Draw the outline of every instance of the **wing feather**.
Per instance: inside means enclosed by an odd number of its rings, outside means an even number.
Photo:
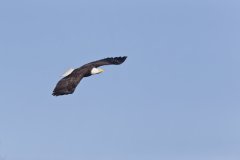
[[[71,74],[66,77],[62,78],[57,84],[53,91],[52,95],[56,96],[63,95],[72,94],[75,90],[77,86],[81,80],[84,76],[84,73],[80,73],[76,72],[73,71]]]
[[[105,65],[119,65],[121,64],[126,60],[127,56],[122,56],[124,57],[111,57],[103,59],[96,61],[86,64],[87,65],[91,65],[95,67],[97,67]]]

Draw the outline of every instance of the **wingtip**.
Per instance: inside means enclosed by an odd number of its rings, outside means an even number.
[[[121,56],[119,57],[115,57],[114,60],[115,58],[118,62],[118,64],[122,64],[127,58],[127,56]]]
[[[129,57],[126,56],[121,57],[124,58],[125,60]]]
[[[122,58],[123,62],[127,59],[127,56],[123,56]]]

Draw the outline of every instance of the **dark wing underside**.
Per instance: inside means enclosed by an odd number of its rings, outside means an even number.
[[[82,73],[78,74],[78,73],[73,71],[71,74],[61,79],[57,84],[54,90],[53,91],[52,95],[56,96],[63,95],[72,94],[75,90],[77,86],[81,80],[84,76],[84,73]]]
[[[105,65],[119,65],[123,63],[126,59],[127,57],[125,56],[123,57],[115,57],[107,58],[96,61],[86,64],[86,65],[90,65],[92,66],[97,67]]]

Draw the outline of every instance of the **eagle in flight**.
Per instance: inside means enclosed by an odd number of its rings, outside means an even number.
[[[53,91],[52,95],[55,96],[65,95],[72,94],[75,90],[80,81],[85,77],[89,77],[89,76],[101,73],[105,70],[102,69],[97,67],[99,67],[105,65],[119,65],[123,63],[126,60],[127,56],[122,56],[124,57],[115,57],[107,58],[103,59],[88,63],[78,68],[74,69],[70,69],[62,75],[64,77],[60,80],[59,80],[56,86]]]

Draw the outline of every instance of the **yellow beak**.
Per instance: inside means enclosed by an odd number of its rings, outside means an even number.
[[[100,68],[99,69],[99,73],[105,72],[104,71],[104,70]]]

